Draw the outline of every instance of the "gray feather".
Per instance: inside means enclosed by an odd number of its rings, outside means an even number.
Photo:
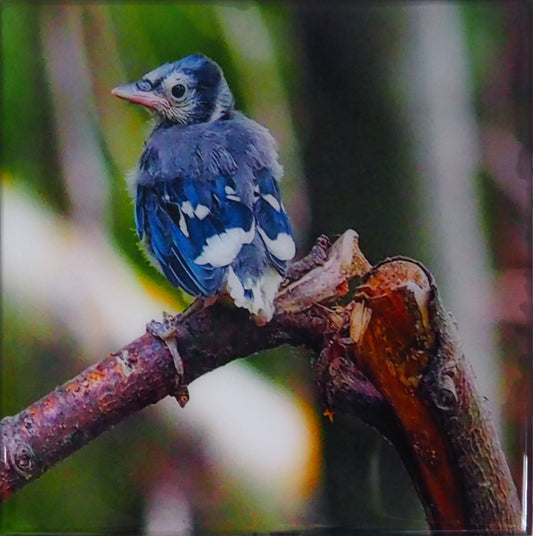
[[[256,170],[264,168],[270,169],[278,180],[282,174],[282,168],[278,162],[277,144],[266,128],[236,112],[231,119],[219,120],[209,123],[200,123],[183,127],[174,125],[168,126],[164,123],[157,126],[152,133],[146,145],[140,167],[139,181],[146,184],[161,180],[170,180],[178,176],[199,178],[208,174],[225,174],[232,175],[245,168]]]

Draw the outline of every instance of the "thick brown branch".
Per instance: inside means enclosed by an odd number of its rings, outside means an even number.
[[[441,305],[433,278],[421,265],[408,259],[397,258],[385,261],[371,270],[357,289],[353,302],[344,309],[346,319],[341,328],[332,335],[330,343],[321,356],[323,396],[337,399],[338,363],[344,363],[344,369],[340,374],[344,385],[349,374],[364,374],[388,404],[394,416],[386,418],[386,409],[381,412],[377,426],[397,447],[412,476],[426,510],[430,527],[442,530],[473,530],[477,533],[514,534],[519,530],[520,508],[515,488],[496,433],[481,398],[476,392],[472,372],[462,353],[454,322]],[[390,425],[391,418],[399,422],[399,426]],[[357,403],[353,411],[360,414],[361,410]]]
[[[131,414],[176,392],[176,373],[170,353],[162,341],[147,333],[133,342],[82,373],[15,416],[4,418],[1,423],[0,438],[3,449],[0,478],[0,497],[4,499],[30,481],[38,477],[50,467]],[[319,347],[328,322],[323,310],[313,311],[308,307],[296,314],[290,312],[300,308],[299,303],[313,304],[313,289],[306,278],[314,267],[316,280],[320,282],[320,292],[330,298],[334,298],[342,278],[346,281],[353,276],[351,268],[353,257],[364,259],[357,246],[357,234],[350,230],[330,249],[327,239],[322,238],[307,258],[296,264],[292,269],[293,277],[303,277],[303,284],[293,281],[280,293],[279,302],[283,303],[272,322],[263,327],[258,327],[244,310],[227,306],[220,302],[206,308],[194,307],[176,319],[177,345],[184,364],[186,385],[200,376],[235,359],[286,343]],[[325,270],[337,274],[330,282],[321,273]],[[357,263],[369,267],[363,259]]]
[[[280,344],[307,345],[318,357],[314,365],[317,385],[329,412],[353,413],[377,428],[396,446],[410,473],[427,512],[428,522],[433,530],[475,530],[479,532],[510,533],[519,529],[520,513],[515,490],[495,432],[474,387],[472,374],[459,348],[454,322],[441,306],[432,277],[421,265],[407,259],[390,259],[372,268],[359,250],[356,233],[348,230],[330,249],[328,239],[321,238],[306,259],[294,264],[277,300],[275,318],[267,325],[259,328],[245,312],[219,302],[207,307],[195,306],[176,319],[176,340],[185,370],[185,383],[230,361]],[[161,340],[147,334],[85,371],[17,415],[1,420],[0,432],[4,456],[1,461],[0,494],[3,499],[107,429],[138,410],[176,391],[176,373],[170,353]],[[359,283],[353,294],[349,289],[354,279]]]

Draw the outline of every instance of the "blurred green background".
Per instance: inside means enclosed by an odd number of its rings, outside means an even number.
[[[89,365],[143,333],[145,323],[165,310],[180,311],[191,299],[170,286],[143,258],[136,245],[131,203],[124,178],[136,163],[149,130],[148,114],[109,95],[114,86],[137,79],[157,65],[200,51],[216,60],[223,68],[239,108],[270,129],[278,141],[285,170],[283,194],[295,228],[300,256],[306,253],[321,232],[334,237],[351,227],[359,231],[363,252],[373,263],[397,253],[419,259],[433,271],[447,307],[457,318],[465,349],[500,429],[515,481],[522,492],[531,391],[530,283],[531,11],[530,2],[304,2],[42,3],[18,1],[1,4],[2,278],[2,417],[16,413]],[[283,347],[218,370],[191,385],[191,402],[183,411],[172,401],[164,401],[124,422],[57,466],[2,505],[2,532],[121,532],[151,534],[271,531],[340,526],[363,530],[418,530],[426,528],[422,508],[395,451],[373,431],[354,419],[325,420],[314,394],[307,352]]]

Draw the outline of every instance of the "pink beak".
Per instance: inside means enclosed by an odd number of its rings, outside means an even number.
[[[166,100],[152,91],[143,91],[138,88],[136,83],[130,83],[115,87],[112,91],[112,95],[116,96],[122,99],[145,106],[152,109],[157,110],[169,105]]]

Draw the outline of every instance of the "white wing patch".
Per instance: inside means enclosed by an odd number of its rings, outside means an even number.
[[[243,245],[251,243],[255,235],[255,224],[252,224],[250,230],[246,231],[241,228],[231,228],[220,234],[207,238],[206,244],[203,248],[201,254],[193,261],[199,265],[211,264],[216,267],[221,267],[226,266],[233,262],[239,253]]]
[[[278,200],[271,194],[266,194],[268,195],[262,195],[263,199],[268,202],[271,207],[278,212],[280,211],[281,207],[281,206]]]
[[[190,218],[196,217],[200,220],[202,220],[210,214],[211,210],[205,205],[199,204],[194,209],[190,201],[186,201],[181,204],[180,208],[181,212],[182,212]]]
[[[194,211],[192,205],[190,201],[186,201],[182,203],[181,207],[180,207],[182,212],[191,218],[194,217]]]
[[[206,217],[211,213],[211,211],[208,207],[204,205],[198,204],[196,208],[194,210],[194,214],[199,220],[203,220]]]
[[[178,224],[179,228],[184,235],[188,238],[190,237],[189,232],[187,224],[184,216],[183,211],[180,211],[180,216]]]
[[[296,253],[295,243],[292,237],[286,233],[279,233],[275,239],[270,239],[261,227],[258,227],[258,231],[266,246],[269,252],[281,261],[287,261],[292,259]]]

